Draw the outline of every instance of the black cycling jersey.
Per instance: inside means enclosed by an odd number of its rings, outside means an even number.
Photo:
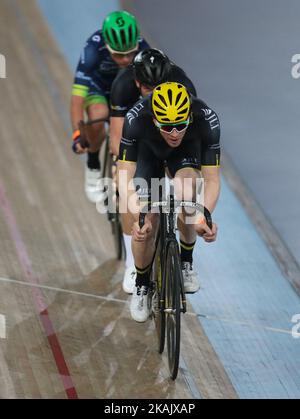
[[[111,117],[125,117],[127,113],[141,97],[140,91],[136,85],[133,72],[133,66],[131,65],[125,69],[121,70],[112,85],[110,98],[111,104]],[[197,95],[196,90],[192,82],[181,68],[172,63],[171,70],[168,81],[181,83],[186,87],[191,94],[195,96]]]
[[[145,179],[149,188],[151,183],[151,178],[162,178],[165,165],[173,178],[177,171],[183,168],[191,168],[199,170],[204,166],[209,166],[218,167],[220,164],[220,123],[217,114],[201,100],[196,98],[192,100],[190,123],[186,131],[181,144],[177,148],[173,148],[168,145],[160,133],[159,129],[154,124],[151,109],[151,95],[136,103],[136,104],[126,115],[120,147],[119,160],[126,162],[133,162],[137,163],[135,178],[140,178]]]

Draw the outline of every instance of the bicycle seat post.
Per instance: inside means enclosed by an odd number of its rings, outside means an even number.
[[[169,198],[169,206],[170,212],[174,212],[175,209],[174,204],[175,206],[174,191],[174,185],[172,184],[170,185]]]

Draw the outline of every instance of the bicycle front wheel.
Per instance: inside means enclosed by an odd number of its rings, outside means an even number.
[[[154,294],[152,298],[152,309],[155,325],[157,337],[157,348],[159,353],[162,354],[164,350],[165,344],[165,319],[164,302],[162,294],[162,284],[163,282],[160,246],[156,253],[152,268],[152,278],[154,289]]]
[[[122,260],[124,248],[123,237],[123,233],[122,228],[119,217],[119,213],[117,211],[115,215],[114,213],[110,221],[112,226],[112,231],[113,233],[115,246],[116,254],[118,260]]]
[[[105,148],[104,162],[103,169],[103,177],[110,177],[113,181],[113,198],[115,206],[111,211],[108,205],[109,200],[106,201],[108,221],[111,223],[112,232],[114,240],[116,254],[117,260],[122,260],[125,255],[125,248],[123,238],[123,233],[119,211],[119,198],[117,189],[116,184],[116,166],[113,160],[113,156],[109,153],[109,141],[107,137]]]
[[[182,275],[178,245],[176,241],[172,241],[168,246],[166,264],[166,302],[165,306],[167,339],[168,357],[170,376],[174,381],[177,377],[179,364],[180,352],[180,339],[181,317],[181,291]]]

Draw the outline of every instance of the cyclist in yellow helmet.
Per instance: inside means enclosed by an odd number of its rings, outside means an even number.
[[[140,322],[146,321],[149,315],[149,308],[147,302],[150,269],[153,256],[157,221],[156,214],[147,215],[144,227],[139,229],[139,209],[133,204],[137,195],[141,201],[149,201],[157,192],[153,187],[153,180],[164,178],[165,170],[174,181],[176,196],[189,200],[195,200],[197,192],[197,179],[204,178],[204,204],[210,212],[214,210],[218,200],[220,189],[220,124],[217,114],[201,100],[191,96],[183,85],[175,82],[166,82],[156,87],[151,95],[139,101],[126,115],[120,149],[118,166],[119,172],[119,182],[124,185],[120,187],[121,203],[127,200],[132,219],[132,247],[137,273],[136,284],[130,306],[132,318]],[[192,224],[187,224],[188,215],[184,211],[179,216],[181,258],[185,291],[191,293],[198,291],[199,281],[193,267],[193,251],[198,234],[208,243],[216,240],[217,228],[216,224],[210,229],[202,216]],[[137,191],[133,190],[129,183],[134,180]],[[125,189],[128,196],[123,195]]]

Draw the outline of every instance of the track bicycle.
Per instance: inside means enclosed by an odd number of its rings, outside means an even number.
[[[174,199],[174,194],[171,193],[168,199],[164,201],[154,202],[142,211],[139,218],[139,224],[141,229],[144,225],[146,214],[153,209],[159,210],[159,226],[156,241],[155,252],[151,269],[149,297],[149,301],[151,312],[151,317],[154,319],[157,337],[158,351],[161,355],[165,347],[165,339],[167,339],[167,350],[169,371],[171,379],[176,380],[179,366],[180,350],[181,314],[186,312],[186,299],[184,289],[179,247],[176,236],[176,225],[178,210],[180,208],[192,208],[204,214],[208,226],[212,229],[212,218],[208,209],[197,203],[186,201],[179,201]]]
[[[109,205],[109,199],[107,198],[104,203],[106,207],[108,220],[111,225],[114,241],[117,259],[120,260],[125,256],[125,248],[123,240],[123,234],[119,210],[119,196],[116,184],[116,165],[117,159],[110,153],[109,142],[109,131],[108,131],[104,142],[101,163],[101,175],[102,179],[108,178],[112,179],[113,195],[112,199],[114,200],[115,208],[111,209]],[[101,122],[108,122],[108,119],[96,119],[85,122],[80,120],[79,127],[82,147],[88,147],[89,143],[88,141],[89,135],[89,127],[94,124]],[[109,186],[105,185],[106,189]]]

